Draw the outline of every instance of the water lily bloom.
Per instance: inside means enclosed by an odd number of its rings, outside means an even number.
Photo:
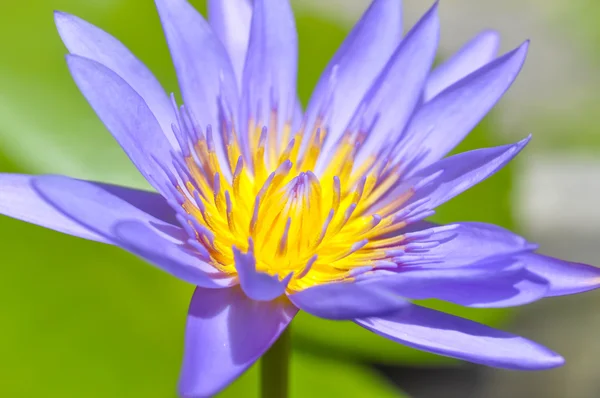
[[[480,34],[432,72],[440,27],[435,4],[403,38],[400,0],[374,0],[326,67],[304,111],[296,98],[297,36],[291,7],[285,0],[210,0],[208,23],[186,0],[155,0],[179,80],[183,104],[168,96],[151,72],[115,38],[79,18],[58,11],[55,16],[58,31],[68,49],[67,64],[79,89],[155,192],[55,176],[1,175],[0,213],[82,238],[119,246],[163,270],[196,286],[187,320],[184,357],[179,390],[184,397],[209,396],[221,390],[256,361],[271,346],[300,310],[331,320],[348,320],[403,345],[490,366],[526,370],[551,368],[563,364],[563,357],[533,342],[468,320],[416,305],[411,300],[434,298],[469,307],[487,308],[522,305],[545,297],[583,292],[600,286],[599,269],[537,254],[535,245],[498,226],[471,222],[437,225],[427,221],[437,207],[498,171],[527,145],[528,137],[518,143],[447,156],[510,87],[525,60],[528,43],[497,57],[498,35],[490,30]]]

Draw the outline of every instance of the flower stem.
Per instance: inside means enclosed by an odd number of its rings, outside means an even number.
[[[261,360],[261,398],[288,398],[288,383],[289,363],[291,351],[291,339],[290,328],[289,325],[279,338],[263,356]]]

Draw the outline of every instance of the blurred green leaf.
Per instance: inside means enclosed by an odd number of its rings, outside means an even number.
[[[4,302],[0,349],[1,366],[0,385],[1,395],[13,397],[125,397],[138,396],[162,398],[173,395],[182,353],[183,332],[188,302],[192,288],[154,268],[117,248],[77,239],[3,217],[0,221],[3,251],[0,279],[3,287],[0,291],[0,300]]]

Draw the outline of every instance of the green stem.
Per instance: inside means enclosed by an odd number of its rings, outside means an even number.
[[[261,398],[288,398],[288,385],[289,363],[291,351],[291,340],[290,327],[289,325],[279,338],[263,356],[261,360]]]

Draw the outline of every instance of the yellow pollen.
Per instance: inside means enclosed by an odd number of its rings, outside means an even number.
[[[265,128],[250,120],[248,141],[249,153],[245,154],[240,145],[235,131],[227,131],[227,124],[223,123],[221,129],[227,157],[228,173],[224,173],[218,160],[211,134],[201,135],[191,147],[193,152],[184,158],[189,180],[177,188],[183,198],[182,207],[189,216],[190,226],[196,235],[196,239],[210,255],[210,263],[219,270],[230,275],[236,274],[233,252],[233,246],[242,251],[249,251],[249,241],[253,244],[257,270],[282,277],[294,272],[287,289],[292,292],[316,285],[352,278],[356,271],[377,267],[378,263],[389,262],[387,250],[401,248],[403,237],[394,233],[403,228],[406,224],[394,221],[394,214],[412,196],[410,191],[389,201],[375,213],[372,208],[398,180],[399,176],[395,165],[385,164],[372,156],[359,165],[353,164],[359,146],[351,134],[344,135],[329,154],[320,154],[327,132],[320,122],[307,135],[304,131],[293,132],[289,123],[278,136],[275,115]],[[327,161],[327,165],[319,176],[314,172],[317,162]]]

